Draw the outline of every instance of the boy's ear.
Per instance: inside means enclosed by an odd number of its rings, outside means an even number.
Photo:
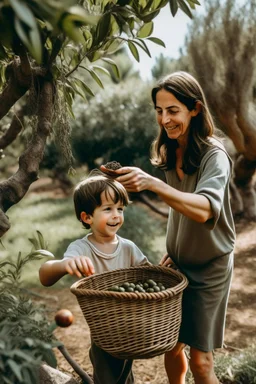
[[[202,107],[200,103],[201,102],[196,102],[195,108],[191,111],[193,113],[190,115],[195,116],[197,116],[199,112],[200,114]]]
[[[91,224],[92,220],[92,216],[83,211],[82,213],[81,211],[80,217],[81,221],[87,224]]]

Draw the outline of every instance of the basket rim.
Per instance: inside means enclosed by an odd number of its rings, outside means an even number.
[[[123,299],[149,300],[156,299],[171,297],[180,293],[186,288],[188,284],[188,280],[185,275],[180,272],[169,267],[160,266],[152,265],[144,265],[140,266],[136,266],[127,268],[121,268],[113,270],[95,274],[81,279],[73,284],[70,288],[71,292],[78,297],[84,296],[105,297]],[[116,273],[117,271],[124,272],[129,270],[151,270],[165,273],[169,275],[174,275],[180,278],[180,282],[174,287],[168,288],[164,291],[150,293],[148,292],[143,293],[141,292],[119,292],[104,290],[81,288],[79,287],[87,280],[92,279],[98,276],[103,276],[108,275],[112,273]]]

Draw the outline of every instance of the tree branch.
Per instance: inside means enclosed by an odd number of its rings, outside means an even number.
[[[6,76],[8,80],[7,85],[0,96],[0,120],[7,114],[12,106],[26,93],[29,88],[31,84],[32,78],[32,72],[29,60],[25,52],[21,52],[21,56],[16,56],[11,64],[7,68],[6,72]]]
[[[24,106],[22,107],[20,107],[18,111],[14,114],[12,121],[8,129],[3,135],[0,139],[0,149],[4,149],[10,145],[16,138],[19,134],[23,127],[23,118],[26,113],[27,108]]]

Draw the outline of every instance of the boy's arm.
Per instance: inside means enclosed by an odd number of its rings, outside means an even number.
[[[39,273],[39,278],[42,285],[46,286],[50,286],[54,284],[65,275],[69,272],[66,271],[65,264],[65,260],[50,260],[40,266]]]
[[[50,286],[54,284],[66,274],[75,275],[80,278],[84,275],[89,276],[95,273],[95,270],[91,260],[87,257],[83,256],[78,256],[76,257],[68,258],[61,260],[52,260],[48,261],[42,265],[39,271],[39,275],[40,281],[44,286]]]

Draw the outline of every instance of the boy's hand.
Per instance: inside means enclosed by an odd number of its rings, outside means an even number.
[[[77,256],[77,257],[66,259],[63,261],[65,270],[68,274],[72,275],[76,275],[79,279],[83,276],[90,276],[94,274],[95,270],[92,262],[89,257],[83,256]]]

